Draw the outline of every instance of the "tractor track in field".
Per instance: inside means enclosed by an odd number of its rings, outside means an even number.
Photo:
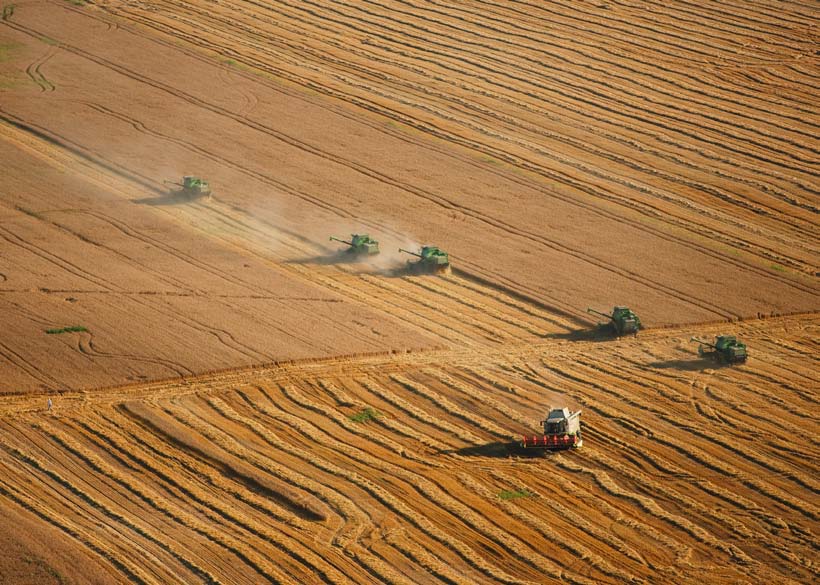
[[[707,369],[670,379],[667,370],[648,368],[639,360],[608,359],[595,341],[521,346],[514,350],[464,350],[326,360],[138,386],[96,391],[75,402],[69,394],[61,398],[53,417],[6,405],[0,413],[0,462],[8,469],[0,493],[37,511],[61,530],[96,551],[91,520],[98,514],[113,530],[126,530],[129,549],[140,551],[141,569],[129,569],[144,583],[158,582],[170,575],[220,582],[245,574],[286,583],[321,572],[321,582],[367,581],[372,574],[389,583],[409,583],[396,569],[420,571],[435,582],[538,582],[538,574],[575,583],[642,581],[661,567],[684,582],[723,557],[733,573],[754,580],[773,575],[771,566],[789,565],[792,575],[817,576],[809,560],[814,543],[808,530],[819,514],[811,503],[818,486],[796,464],[777,461],[778,445],[753,439],[751,428],[773,435],[778,427],[759,423],[745,411],[732,419],[737,434],[730,442],[708,431],[714,420],[703,412],[725,410],[725,403],[706,394],[700,397],[701,416],[691,417],[683,395],[695,380],[716,375]],[[572,454],[539,459],[481,456],[481,449],[509,439],[537,424],[532,404],[546,405],[559,393],[584,406],[590,446]],[[97,551],[128,574],[125,543],[117,541]],[[386,531],[377,546],[370,536],[384,513],[403,520],[401,532]],[[660,332],[649,332],[649,339],[617,343],[618,353],[634,359]],[[752,362],[721,372],[735,390],[757,366]],[[531,494],[524,503],[497,501],[499,489],[524,488]],[[189,534],[185,551],[162,536],[163,525]],[[35,482],[23,493],[11,465],[31,470]],[[380,414],[367,424],[349,418],[367,405]],[[287,500],[260,496],[282,481],[287,481]],[[565,554],[588,560],[583,574],[565,566]],[[63,497],[33,500],[35,492],[55,484]],[[68,508],[89,506],[95,514],[60,520]],[[740,325],[752,339],[771,334],[751,321]],[[558,526],[539,520],[556,514],[578,514]],[[808,340],[817,329],[814,316],[799,336],[794,341]],[[533,533],[558,546],[530,547]],[[336,547],[343,544],[361,564],[357,569]],[[789,317],[767,321],[768,328],[797,321]],[[287,575],[261,559],[262,553],[289,571]],[[238,559],[233,565],[215,560],[225,554]],[[781,537],[771,533],[771,526],[789,528]],[[30,396],[18,399],[32,406],[39,399]],[[301,508],[277,503],[304,501]],[[674,413],[687,411],[685,424]]]
[[[429,331],[432,326],[420,312],[426,309],[440,310],[440,302],[444,300],[463,309],[469,306],[484,314],[490,314],[494,327],[499,319],[538,337],[556,326],[567,332],[573,321],[558,319],[548,313],[549,307],[537,308],[537,304],[529,306],[532,300],[519,301],[506,295],[515,293],[484,280],[472,283],[457,277],[450,279],[457,288],[449,290],[417,280],[413,290],[418,286],[433,293],[437,300],[426,301],[417,294],[411,294],[404,283],[407,279],[396,279],[396,285],[382,278],[363,276],[357,278],[335,271],[327,271],[323,285],[362,302],[370,303],[381,296],[377,291],[381,289],[395,294],[386,296],[389,301],[385,308],[386,313],[393,313],[395,307],[403,305],[408,307],[406,318]],[[72,215],[82,214],[106,222],[127,236],[135,238],[212,273],[216,276],[247,288],[247,283],[225,274],[216,272],[190,255],[183,254],[158,240],[140,233],[109,216],[96,212],[80,210],[67,210],[36,213],[27,212],[38,220],[46,221],[79,238],[88,241],[86,237],[54,218],[70,211]],[[214,207],[221,208],[217,218],[228,217],[250,236],[259,228],[248,222],[251,218],[245,214],[240,215],[226,207],[215,204],[204,204],[201,213],[193,213],[197,223],[203,226],[215,221],[210,211]],[[317,279],[319,273],[316,268],[308,270],[295,264],[284,268],[291,274],[296,273],[314,283],[323,281]],[[315,251],[296,239],[290,239],[288,245],[306,254]],[[512,307],[522,311],[523,321],[502,314]],[[268,289],[252,289],[258,297],[276,299]],[[476,323],[483,336],[496,337],[486,326]],[[181,282],[162,276],[170,286],[185,289]],[[270,259],[270,251],[259,249],[259,257],[264,260]],[[456,322],[461,319],[461,311],[448,311]],[[476,294],[482,299],[479,304],[469,298]],[[139,265],[143,271],[153,272],[151,266]],[[112,289],[111,294],[131,294]],[[536,316],[540,319],[540,325],[528,324],[539,322],[532,319]],[[402,296],[411,297],[412,301],[403,301]],[[485,304],[489,301],[497,306],[491,308]],[[133,262],[128,258],[124,258],[126,262]],[[449,336],[450,341],[458,340]],[[222,302],[228,302],[228,296]],[[161,310],[152,304],[155,310]]]
[[[559,177],[551,174],[551,178],[555,179],[558,178],[563,182],[569,182],[571,183],[574,182],[567,177],[563,175]],[[603,196],[603,193],[599,191],[595,191],[590,193],[598,197]],[[621,203],[628,205],[630,207],[634,207],[634,202],[621,201]],[[680,222],[680,226],[686,229],[693,229],[686,226],[685,222]],[[400,120],[404,123],[410,123],[412,126],[412,122],[410,122],[405,117]],[[574,186],[583,190],[589,191],[588,188],[579,187],[576,183]],[[516,158],[515,161],[520,165],[522,161]],[[770,191],[769,187],[766,187],[765,190]],[[479,147],[480,152],[484,148]],[[450,135],[449,138],[454,138],[454,136]],[[492,152],[494,155],[499,153]],[[503,156],[500,158],[504,159],[505,157]],[[534,167],[529,169],[533,170]],[[357,99],[356,103],[359,103]],[[532,165],[526,165],[529,167]],[[656,213],[652,215],[658,215]],[[386,113],[388,112],[383,112]],[[514,159],[509,159],[512,160]]]
[[[655,282],[642,278],[635,273],[618,269],[587,255],[582,255],[551,240],[529,233],[518,230],[509,225],[498,222],[480,214],[476,214],[458,205],[445,202],[443,206],[452,208],[492,225],[504,229],[509,233],[515,233],[534,242],[540,243],[569,255],[573,256],[602,268],[641,282],[650,288],[654,288],[669,295],[703,308],[718,315],[726,317],[732,316],[715,307],[687,296],[680,292]],[[405,185],[405,189],[409,191],[418,191],[409,185]],[[135,122],[131,122],[136,128],[141,126]],[[430,198],[429,194],[424,198]]]
[[[783,260],[787,262],[789,261],[784,258]]]
[[[42,92],[53,92],[57,87],[52,83],[41,73],[40,68],[50,60],[56,53],[59,50],[53,46],[40,57],[29,65],[26,69],[26,73],[33,82],[37,84]]]

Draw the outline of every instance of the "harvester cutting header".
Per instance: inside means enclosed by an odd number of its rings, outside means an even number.
[[[611,315],[590,308],[586,309],[588,313],[592,313],[607,318],[610,322],[602,325],[611,325],[616,335],[621,336],[629,334],[637,335],[638,331],[643,328],[639,317],[627,307],[621,306],[615,306]]]
[[[407,253],[420,259],[416,261],[408,261],[408,269],[414,272],[435,273],[450,273],[450,268],[449,255],[438,247],[432,246],[423,246],[418,254],[414,252],[400,248],[399,252]]]
[[[346,252],[355,255],[375,255],[379,253],[379,243],[366,234],[352,234],[349,242],[345,240],[331,236],[329,241],[335,241],[346,244],[349,246]]]
[[[552,451],[582,447],[580,420],[581,410],[573,412],[566,407],[560,408],[551,407],[546,420],[542,421],[543,427],[543,435],[524,436],[520,447],[527,449],[535,448]]]

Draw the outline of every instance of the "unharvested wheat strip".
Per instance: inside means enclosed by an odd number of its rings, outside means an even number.
[[[299,473],[294,472],[267,456],[259,455],[243,446],[234,439],[208,422],[182,408],[173,410],[167,409],[165,411],[180,422],[193,429],[226,451],[251,464],[261,470],[293,484],[306,491],[314,494],[340,513],[346,521],[344,526],[334,535],[333,542],[336,546],[344,548],[358,541],[363,531],[372,526],[369,516],[358,506],[341,494]],[[286,452],[290,452],[290,447],[271,432],[265,438],[268,443]]]
[[[358,543],[346,549],[346,552],[352,557],[360,561],[369,571],[379,577],[381,583],[388,585],[416,585],[403,575],[389,565],[382,559]]]
[[[424,465],[434,467],[442,467],[442,464],[420,456],[397,443],[388,439],[380,434],[376,433],[362,425],[352,421],[335,410],[323,406],[310,400],[294,386],[282,386],[282,391],[290,400],[303,407],[323,415],[351,433],[369,440],[402,457],[415,461],[424,463]]]
[[[450,585],[475,585],[475,577],[463,575],[455,570],[437,556],[412,541],[412,539],[406,530],[402,528],[397,528],[383,533],[383,539],[393,547],[414,560],[436,578]]]
[[[595,541],[604,543],[625,556],[643,565],[647,564],[640,554],[610,531],[605,531],[593,525],[581,515],[564,505],[556,498],[551,495],[541,496],[541,502],[556,512],[556,514],[587,534]],[[521,481],[495,469],[490,474],[504,484],[509,485],[523,486]],[[551,490],[550,494],[554,494],[557,490]]]
[[[682,453],[688,455],[694,460],[720,472],[731,478],[741,478],[742,474],[724,462],[713,457],[701,450],[694,448],[688,443],[680,442],[657,430],[652,430],[653,441],[669,446]],[[733,504],[755,511],[760,510],[758,505],[740,496],[716,486],[711,482],[705,480],[697,483],[697,487],[708,493],[715,495]],[[624,421],[622,412],[613,410],[589,398],[583,398],[577,395],[576,399],[580,401],[586,406],[612,419],[620,422]],[[632,450],[640,453],[648,461],[672,474],[680,474],[684,471],[673,464],[664,461],[633,444]],[[722,517],[718,520],[733,527],[740,535],[750,536],[748,527],[730,518]],[[641,477],[640,482],[651,481]],[[692,501],[687,497],[688,507]],[[679,495],[675,494],[674,499],[680,499]],[[631,423],[626,427],[631,430]],[[702,507],[696,503],[694,507]],[[707,514],[712,515],[708,508]],[[572,388],[571,384],[565,388]]]
[[[735,412],[747,418],[759,408],[762,408],[759,402],[754,408],[739,398],[739,387],[724,388],[720,385],[712,384],[704,384],[703,391],[705,395],[719,403],[725,405]],[[804,421],[810,421],[806,426],[810,428],[814,428],[818,421],[817,417],[812,416],[803,409],[797,407],[781,399],[772,396],[767,402],[775,404],[784,411]],[[780,429],[784,421],[782,419],[776,423],[772,423],[771,428]],[[780,414],[792,425],[796,427],[800,427],[800,425]]]
[[[441,430],[450,435],[453,435],[466,442],[473,444],[479,444],[484,441],[468,431],[444,421],[435,418],[423,410],[416,407],[380,385],[368,379],[361,379],[357,382],[372,393],[380,397],[389,403],[408,413],[414,418],[422,422]]]
[[[664,412],[657,411],[658,416],[671,424],[678,430],[682,430],[706,438],[710,444],[719,444],[731,452],[735,452],[746,460],[757,465],[780,472],[798,483],[802,484],[816,493],[818,489],[809,478],[796,476],[788,470],[764,457],[749,453],[739,445],[729,444],[722,438],[700,428],[696,428],[679,419],[675,419]],[[723,461],[712,456],[688,442],[679,441],[668,434],[653,428],[653,440],[666,444],[713,469],[720,471],[730,477],[741,477],[741,472]],[[786,493],[767,483],[750,479],[746,483],[755,490],[792,508],[814,519],[820,517],[820,511],[810,504]],[[631,394],[632,398],[626,401],[645,410],[653,410],[644,403],[634,400],[635,394]],[[552,366],[553,371],[577,380],[584,380],[576,374],[568,374]],[[604,390],[605,392],[624,400],[624,393]],[[587,384],[603,389],[604,387],[588,380]],[[598,411],[606,411],[598,405]]]
[[[393,495],[357,473],[348,471],[305,450],[284,444],[266,428],[254,420],[239,415],[220,399],[212,397],[207,400],[218,411],[228,418],[244,424],[267,442],[300,457],[318,467],[346,479],[363,488],[389,508],[405,518],[431,537],[454,550],[466,561],[487,575],[505,583],[519,584],[524,582],[507,575],[487,562],[459,540],[453,539],[430,522],[427,518],[416,513]],[[273,407],[258,405],[260,411],[276,419],[284,421],[298,429],[315,442],[320,442],[334,450],[342,450],[351,457],[371,467],[376,466],[382,471],[407,479],[415,487],[419,489],[433,502],[441,503],[456,516],[496,541],[498,531],[492,529],[489,534],[480,528],[484,523],[474,514],[470,513],[466,520],[462,515],[463,507],[432,483],[420,476],[372,457],[349,445],[340,444],[321,430],[301,419]]]
[[[484,380],[495,388],[502,390],[507,393],[515,395],[521,395],[526,396],[527,392],[511,383],[495,376],[489,373],[486,370],[467,366],[463,369],[478,378]]]
[[[53,483],[47,491],[54,494],[59,506],[68,508],[71,516],[75,518],[84,518],[96,528],[104,525],[106,530],[115,531],[118,536],[116,540],[125,550],[138,551],[143,563],[144,568],[152,570],[155,579],[163,580],[181,578],[176,572],[178,566],[169,564],[170,558],[177,558],[187,569],[191,568],[150,533],[150,529],[157,529],[161,534],[167,527],[166,522],[159,528],[148,522],[138,526],[132,522],[130,518],[120,513],[114,498],[109,496],[96,486],[96,482],[88,480],[87,468],[75,463],[71,457],[55,457],[51,454],[56,450],[45,451],[38,437],[27,434],[22,449],[38,449],[41,458],[21,450],[20,439],[15,437],[18,445],[7,444],[7,452],[18,459],[23,458],[33,468],[39,470],[46,479],[39,479],[47,487],[50,479],[61,487],[55,490]],[[105,504],[93,496],[94,492],[103,498],[108,498],[114,507]],[[56,471],[53,465],[63,466],[62,473]],[[73,473],[77,483],[72,482],[72,478],[65,475]],[[161,552],[150,546],[146,546],[146,541],[156,546]],[[57,450],[58,454],[66,454],[61,450]],[[130,528],[123,531],[123,526]]]
[[[368,407],[365,403],[352,397],[345,391],[339,388],[332,382],[322,378],[318,378],[317,381],[320,387],[333,397],[339,406],[356,406],[361,408]]]
[[[415,393],[428,399],[438,406],[448,414],[453,415],[475,425],[481,429],[498,437],[505,439],[511,439],[514,435],[482,417],[474,413],[469,413],[445,397],[422,384],[413,381],[403,376],[396,374],[389,374],[390,379],[405,388]]]
[[[645,364],[630,358],[619,351],[612,360],[604,356],[596,356],[596,362],[591,362],[583,356],[579,356],[575,362],[579,369],[587,368],[605,376],[612,376],[626,381],[645,390],[647,395],[652,396],[659,394],[673,402],[688,404],[691,400],[689,385],[685,383],[679,384],[670,384],[667,380],[662,381],[653,376],[654,372],[645,370]],[[630,374],[626,377],[620,374],[625,371]],[[628,364],[634,367],[624,367]]]
[[[13,483],[7,483],[4,479],[10,476],[3,473],[0,477],[0,493],[25,508],[31,511],[48,523],[56,527],[109,562],[126,577],[131,581],[144,585],[160,584],[161,582],[149,575],[130,560],[128,555],[121,555],[112,550],[105,541],[97,538],[93,533],[88,531],[66,518],[65,514],[58,514],[42,504],[42,498],[32,497],[22,492]]]
[[[362,279],[370,284],[381,288],[403,298],[406,297],[412,299],[412,301],[427,309],[435,311],[437,318],[436,320],[441,323],[451,322],[455,325],[454,329],[458,331],[463,331],[466,324],[482,332],[483,336],[487,339],[493,341],[497,341],[501,339],[497,331],[472,317],[452,311],[442,312],[442,304],[432,299],[429,300],[423,296],[410,294],[405,293],[402,288],[394,284],[366,275],[362,275]]]
[[[635,383],[648,389],[651,396],[654,389],[664,391],[672,388],[669,383],[661,384],[656,380],[652,380],[648,382],[642,382],[641,379],[647,379],[647,375],[643,375],[640,371],[645,369],[644,364],[626,356],[621,356],[621,364],[610,364],[609,370],[603,370],[596,366],[596,370],[621,379],[626,383]],[[680,385],[681,393],[681,398],[678,402],[689,402],[690,385],[683,381]],[[636,367],[629,370],[631,376],[626,377],[619,373],[623,368],[623,363],[630,363]],[[742,386],[754,392],[754,385]],[[766,398],[770,399],[771,392],[769,392]],[[578,363],[584,363],[583,359]],[[737,388],[736,382],[733,387]]]
[[[717,369],[714,374],[714,378],[731,383],[735,382],[732,377],[744,380],[751,378],[757,382],[762,380],[764,386],[759,390],[756,384],[747,384],[748,389],[753,390],[764,398],[767,392],[770,392],[769,388],[774,387],[787,390],[793,393],[811,406],[820,405],[820,397],[815,389],[810,388],[803,388],[790,382],[791,372],[779,372],[775,375],[769,373],[763,368],[740,368],[729,373]],[[753,355],[751,359],[756,359]]]
[[[391,417],[376,417],[375,423],[398,435],[410,438],[425,446],[440,452],[448,450],[452,447],[437,440],[430,436],[417,431],[410,426],[394,419]],[[361,402],[362,406],[366,403]],[[363,386],[361,382],[358,383]]]
[[[407,425],[395,420],[391,417],[383,416],[379,416],[372,420],[376,424],[389,430],[397,434],[414,440],[437,451],[447,451],[449,447],[427,435],[418,432]],[[319,384],[331,394],[340,405],[355,406],[362,409],[370,407],[369,405],[362,401],[352,397],[329,382],[319,379]],[[270,395],[266,392],[262,390],[265,395],[270,399]]]
[[[540,570],[550,570],[549,565],[545,563],[542,556],[533,552],[516,538],[498,529],[474,511],[451,497],[429,480],[407,470],[381,460],[369,457],[357,448],[344,444],[340,444],[312,425],[291,415],[263,406],[258,407],[271,416],[288,422],[313,439],[337,450],[341,450],[353,458],[395,476],[402,477],[426,495],[430,501],[434,501],[475,528]],[[379,487],[367,482],[368,490],[396,511],[405,515],[420,527],[411,512],[406,512],[404,505]],[[356,475],[344,474],[356,483],[366,481]],[[251,425],[253,420],[245,423]]]
[[[180,467],[202,482],[232,496],[278,521],[304,530],[309,523],[283,508],[278,507],[267,499],[258,496],[246,489],[224,479],[223,475],[214,473],[209,469],[179,451],[169,454],[167,444],[156,441],[154,437],[146,433],[137,435],[126,430],[128,420],[121,420],[116,425],[116,429],[101,427],[98,422],[75,421],[80,427],[98,439],[97,444],[99,448],[108,450],[112,448],[136,462],[144,469],[164,482],[173,486],[188,497],[214,510],[220,510],[219,506],[215,506],[213,497],[197,488],[192,480],[177,479]],[[119,437],[118,433],[128,434],[133,439],[133,443],[126,443]],[[161,464],[162,459],[170,460],[176,468]],[[99,412],[97,419],[106,420]],[[144,449],[150,449],[149,454],[143,454]]]
[[[705,530],[686,519],[666,511],[653,499],[625,489],[618,486],[608,473],[583,467],[583,466],[560,459],[557,463],[569,471],[580,472],[591,475],[601,487],[612,495],[629,499],[634,501],[650,514],[665,521],[671,525],[683,530],[696,539],[728,554],[744,564],[751,564],[755,562],[742,551],[733,545],[728,545]]]
[[[85,503],[95,509],[100,511],[104,516],[117,523],[157,546],[162,550],[167,552],[194,573],[206,578],[207,581],[218,582],[211,579],[210,574],[188,559],[173,546],[154,535],[150,529],[142,522],[129,518],[123,514],[111,508],[77,486],[62,475],[49,467],[36,458],[13,446],[6,444],[3,447],[11,456],[48,476],[52,480],[79,498]]]
[[[536,328],[530,324],[514,317],[508,314],[497,310],[450,290],[444,286],[440,286],[429,281],[418,279],[413,279],[410,282],[426,290],[442,295],[466,306],[501,322],[510,325],[534,335],[540,335],[544,331]]]
[[[126,432],[138,442],[151,449],[151,456],[161,461],[168,460],[172,461],[172,467],[190,468],[194,470],[193,483],[200,483],[203,477],[210,477],[214,475],[213,467],[221,471],[216,473],[216,479],[213,485],[228,485],[228,491],[236,491],[232,481],[225,479],[232,474],[224,472],[224,466],[231,468],[231,463],[223,460],[223,456],[219,449],[205,443],[200,443],[198,438],[179,436],[175,429],[169,429],[160,416],[144,411],[140,413],[128,405],[122,409],[131,416],[126,424],[116,423],[120,432]],[[284,510],[269,512],[267,506],[263,504],[265,520],[282,517],[283,522],[303,528],[306,526],[301,518],[294,518],[295,507],[301,507],[303,516],[307,515],[323,522],[326,518],[324,510],[314,510],[310,502],[303,499],[299,493],[286,489],[288,493],[280,494],[292,503]],[[289,477],[285,485],[298,486],[293,477]],[[206,493],[204,497],[209,497],[212,503],[215,499]],[[160,440],[154,440],[155,435],[163,438]],[[217,502],[222,494],[217,494]],[[226,513],[226,517],[230,519],[230,513]],[[174,448],[169,450],[169,444]],[[175,474],[179,471],[172,469]]]
[[[521,415],[516,411],[510,408],[492,397],[495,392],[478,390],[468,384],[463,383],[457,380],[438,369],[427,368],[421,371],[433,377],[455,391],[460,392],[478,401],[491,407],[504,415],[506,419],[518,422],[528,428],[536,428],[538,425],[538,421]]]
[[[497,291],[491,288],[475,284],[469,280],[455,275],[447,276],[447,280],[451,281],[458,286],[463,287],[480,295],[489,297],[499,302],[501,306],[514,308],[523,313],[567,330],[571,329],[571,324],[558,318],[557,316],[520,301],[503,293]]]
[[[517,319],[451,290],[446,285],[446,279],[442,279],[441,285],[433,283],[427,279],[419,278],[409,278],[405,280],[411,286],[422,291],[415,290],[410,293],[430,294],[443,297],[439,304],[443,303],[447,306],[453,305],[453,312],[463,317],[469,312],[471,322],[480,323],[484,330],[495,330],[497,335],[502,335],[506,339],[520,342],[528,337],[522,333],[538,334],[536,330],[524,322]],[[498,329],[500,325],[505,326],[504,330]]]
[[[378,308],[387,312],[409,325],[426,333],[435,335],[448,341],[460,343],[467,341],[467,337],[461,336],[455,337],[456,333],[447,328],[422,317],[412,308],[406,308],[403,299],[397,299],[392,297],[384,298],[375,295],[373,290],[361,291],[348,281],[326,277],[311,273],[308,277],[319,282],[323,285],[344,295]],[[295,269],[295,265],[290,266]]]
[[[766,513],[760,505],[746,498],[735,492],[728,491],[708,480],[704,479],[695,483],[695,487],[711,495],[718,497],[731,504],[752,512],[757,516],[765,519],[768,525],[781,525],[782,521],[776,517]],[[672,463],[664,460],[634,444],[629,449],[639,455],[644,459],[673,476],[686,476],[691,474]],[[731,479],[746,483],[753,480],[744,479],[744,475],[712,457],[708,457],[708,466],[723,473]],[[731,518],[720,515],[718,521],[732,527],[735,532],[742,536],[749,537],[758,533],[750,532],[746,525]],[[684,454],[692,450],[685,444],[669,439],[657,432],[653,432],[653,441],[671,446]],[[587,399],[585,405],[612,418],[618,418],[621,414],[612,410],[591,400]],[[638,476],[624,469],[624,473],[630,474],[638,481],[642,483],[653,482],[643,476]],[[679,500],[681,496],[662,487],[659,490]],[[758,491],[764,492],[774,489],[764,483],[763,487],[758,486]],[[692,505],[692,500],[687,497],[683,503],[688,507]],[[693,457],[697,460],[705,455],[697,452]],[[710,508],[706,508],[709,515],[714,515]],[[695,507],[702,508],[697,502]],[[608,463],[613,461],[607,457]]]
[[[634,582],[638,578],[612,566],[604,559],[573,539],[566,533],[559,534],[545,522],[534,515],[527,512],[514,502],[507,500],[500,500],[496,495],[470,475],[459,473],[458,478],[463,485],[494,505],[499,505],[509,514],[536,530],[548,540],[560,547],[567,549],[575,556],[604,574],[618,579],[625,582]],[[532,492],[533,496],[540,497],[537,492]]]
[[[736,412],[748,418],[759,409],[768,409],[773,404],[783,411],[792,415],[796,419],[790,419],[781,412],[781,418],[775,423],[768,425],[774,431],[780,430],[784,423],[799,428],[803,422],[807,431],[814,428],[820,420],[812,411],[790,401],[785,400],[770,392],[755,391],[753,384],[743,383],[736,383],[731,385],[724,391],[725,382],[711,378],[708,384],[703,383],[703,391],[706,396],[726,405]],[[755,404],[754,408],[742,400],[751,398]],[[767,425],[767,421],[756,420],[755,424]]]
[[[748,539],[756,534],[745,525],[732,517],[722,513],[712,507],[706,506],[696,499],[685,496],[659,482],[653,481],[646,475],[637,471],[633,471],[611,458],[596,450],[591,449],[587,454],[590,459],[609,469],[635,481],[649,488],[653,493],[664,496],[690,510],[696,510],[703,515],[715,519],[719,525],[730,527],[736,534]],[[730,493],[724,496],[731,497]]]
[[[452,328],[440,324],[419,314],[418,310],[408,302],[391,291],[388,291],[388,297],[384,298],[374,295],[374,289],[360,290],[353,285],[354,283],[329,278],[310,273],[310,278],[319,281],[324,285],[344,295],[349,296],[368,305],[382,309],[414,327],[422,330],[427,333],[431,333],[448,341],[463,344],[472,344],[470,337]],[[297,265],[291,265],[294,269],[298,269]],[[377,284],[381,280],[376,280]]]
[[[424,517],[416,514],[388,492],[356,473],[344,470],[303,450],[292,447],[290,451],[319,467],[346,479],[365,489],[389,508],[409,520],[430,536],[456,551],[468,562],[494,578],[503,578],[503,574],[484,565],[462,543],[453,540],[436,528]],[[308,423],[281,410],[263,405],[258,405],[257,410],[275,419],[281,420],[295,427],[315,442],[319,441],[325,445],[332,445],[333,450],[341,450],[360,462],[368,463],[369,467],[376,466],[386,472],[395,472],[398,468],[367,456],[357,449],[329,438],[323,433]],[[224,415],[234,420],[242,422],[267,441],[276,440],[266,429],[253,420],[241,416],[220,400],[213,398],[208,401]],[[504,578],[503,582],[510,582],[510,579]]]
[[[762,519],[766,528],[764,531],[750,532],[746,525],[724,515],[720,514],[710,514],[733,528],[734,532],[746,538],[758,541],[761,545],[774,550],[775,554],[790,561],[797,559],[800,564],[804,564],[800,558],[785,550],[781,547],[773,547],[767,531],[773,527],[777,527],[782,530],[787,530],[788,526],[783,520],[767,512],[756,504],[747,500],[735,492],[728,492],[705,480],[697,482],[699,488],[708,493],[712,493],[732,504],[751,511],[756,516]],[[643,475],[634,473],[618,463],[608,460],[615,466],[615,470],[632,479],[641,483],[646,483]],[[653,489],[659,493],[669,494],[668,490],[654,483]],[[599,459],[600,463],[612,469],[614,467]],[[597,458],[593,452],[593,459]]]
[[[738,455],[749,462],[765,468],[804,487],[815,495],[820,494],[820,485],[809,476],[803,474],[782,464],[778,461],[756,451],[751,451],[743,447],[743,443],[731,441],[702,427],[696,427],[683,420],[668,416],[663,418],[679,428],[704,439],[710,443],[721,446],[725,449]],[[808,502],[803,502],[804,512],[812,515],[817,518],[820,511]],[[794,504],[799,505],[800,499],[795,497]]]
[[[103,460],[57,429],[47,423],[39,423],[34,426],[40,428],[64,447],[88,463],[92,468],[106,476],[130,491],[139,498],[180,524],[189,528],[243,558],[255,569],[267,578],[283,583],[292,582],[286,575],[270,565],[262,556],[232,538],[211,529],[209,525],[201,522],[154,491],[134,479],[125,477]],[[280,536],[273,536],[253,527],[254,523],[234,510],[230,515],[235,524],[266,538],[286,551],[293,543],[287,540],[283,542]],[[185,557],[171,545],[164,542],[163,546],[184,564],[210,581],[216,582],[215,578],[203,569]],[[212,504],[211,509],[220,509]]]
[[[559,475],[553,475],[551,479],[558,483],[561,492],[565,492],[572,497],[586,502],[593,508],[599,510],[604,517],[608,518],[612,521],[634,530],[643,536],[661,544],[675,553],[678,559],[688,559],[693,551],[691,547],[668,536],[645,522],[626,517],[620,510],[587,489],[580,488],[577,484]]]

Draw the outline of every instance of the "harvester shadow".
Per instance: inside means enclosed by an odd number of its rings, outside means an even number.
[[[619,339],[617,336],[606,331],[602,331],[598,329],[582,329],[561,333],[548,333],[541,336],[542,339],[558,340],[563,340],[577,342],[610,342]]]
[[[546,452],[538,449],[525,449],[520,446],[518,442],[493,442],[482,445],[466,447],[460,449],[442,450],[439,454],[452,454],[470,457],[477,457],[500,458],[523,457],[531,458],[538,457],[543,457]]]
[[[727,365],[710,360],[697,358],[695,359],[682,359],[658,361],[647,364],[648,367],[656,369],[674,369],[688,371],[699,371],[707,369],[718,369]]]
[[[311,256],[287,260],[285,264],[316,265],[334,265],[345,266],[347,270],[354,273],[365,274],[394,278],[411,275],[404,266],[387,268],[377,266],[369,261],[366,256],[357,256],[344,251],[339,252],[330,254]]]
[[[161,206],[182,205],[208,199],[208,195],[191,195],[181,191],[176,191],[157,197],[151,197],[136,199],[132,199],[131,202],[143,205],[156,206]]]
[[[362,263],[361,259],[344,251],[340,251],[335,253],[298,258],[286,261],[287,264],[303,264],[326,265],[353,264]]]

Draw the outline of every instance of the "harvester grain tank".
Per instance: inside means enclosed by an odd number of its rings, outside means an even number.
[[[193,198],[202,196],[206,196],[210,197],[211,193],[211,189],[208,181],[196,176],[183,176],[181,183],[169,182],[165,181],[167,183],[181,188],[180,191],[183,195]]]
[[[568,407],[556,408],[551,407],[546,419],[542,421],[543,429],[543,435],[524,436],[520,446],[525,449],[560,450],[582,447],[580,420],[581,411],[570,411]]]
[[[694,337],[691,340],[699,343],[698,352],[701,357],[705,357],[713,359],[719,363],[733,364],[746,362],[748,356],[747,349],[745,344],[737,340],[735,336],[727,335],[721,335],[716,337],[713,343]]]
[[[610,324],[613,328],[617,336],[621,336],[629,334],[637,335],[638,331],[643,328],[639,317],[627,307],[621,306],[615,306],[611,315],[589,308],[588,307],[587,312],[591,313],[607,318]]]
[[[374,255],[379,253],[379,243],[366,234],[352,234],[350,240],[348,241],[331,236],[329,241],[335,241],[346,244],[349,246],[346,252],[355,255]]]
[[[439,273],[449,273],[450,269],[449,255],[438,247],[432,246],[423,246],[419,253],[408,251],[400,248],[398,252],[403,252],[414,256],[419,259],[415,261],[408,261],[408,268],[414,272]]]

